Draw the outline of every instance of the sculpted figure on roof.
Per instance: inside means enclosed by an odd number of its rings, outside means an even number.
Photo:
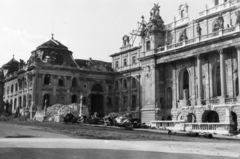
[[[159,3],[155,4],[154,5],[154,6],[151,11],[152,11],[153,17],[155,15],[159,15],[160,7],[158,4]]]

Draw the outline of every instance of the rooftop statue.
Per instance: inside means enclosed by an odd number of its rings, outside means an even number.
[[[200,24],[198,20],[197,22],[197,26],[196,30],[199,37],[201,37],[202,27],[201,29]]]
[[[160,7],[158,4],[159,3],[155,4],[154,5],[154,6],[151,11],[154,11],[152,12],[153,16],[155,15],[159,15]]]
[[[240,10],[239,10],[235,12],[236,18],[237,16],[236,21],[236,25],[239,24],[240,24]]]
[[[128,35],[124,35],[122,39],[123,41],[123,46],[127,46],[130,45],[130,39]]]

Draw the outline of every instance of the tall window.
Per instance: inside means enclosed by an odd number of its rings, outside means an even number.
[[[74,77],[72,80],[72,87],[77,87],[77,79]]]
[[[75,95],[73,95],[71,100],[72,102],[70,103],[77,103],[77,96]]]
[[[137,99],[136,101],[136,95],[132,95],[132,110],[135,110],[137,104],[136,103]]]
[[[119,68],[119,61],[115,61],[115,68]]]
[[[136,88],[136,79],[134,78],[132,78],[132,88]]]
[[[14,87],[13,89],[13,85],[11,85],[11,93],[13,93]]]
[[[44,108],[45,104],[47,108],[50,104],[50,98],[49,94],[45,94],[43,100],[43,108]]]
[[[124,62],[124,66],[127,66],[127,59],[125,57],[123,64]]]
[[[219,0],[215,0],[215,5],[219,5]]]
[[[50,75],[48,74],[44,76],[44,84],[46,85],[50,85]]]
[[[235,84],[236,96],[240,95],[239,94],[239,88],[238,77],[235,81]]]
[[[123,107],[125,110],[128,106],[128,101],[127,103],[128,99],[126,95],[125,95],[123,99]]]
[[[125,78],[123,82],[123,86],[126,90],[128,86],[127,85],[127,80]]]
[[[64,78],[63,77],[59,77],[59,78],[58,82],[59,80],[58,85],[60,86],[64,86]]]
[[[217,96],[221,96],[221,82],[220,71],[220,67],[219,65],[216,69],[216,76],[217,80],[216,78],[217,82]]]
[[[172,108],[172,90],[169,86],[169,88],[167,88],[167,108]]]
[[[133,56],[132,59],[132,64],[135,64],[136,62],[136,56]]]
[[[18,89],[18,86],[16,82],[15,86],[15,90],[17,93]]]
[[[150,46],[150,41],[147,41],[146,44],[146,50],[149,51],[150,51],[151,47]]]
[[[181,18],[184,18],[184,10],[182,10],[181,13]]]

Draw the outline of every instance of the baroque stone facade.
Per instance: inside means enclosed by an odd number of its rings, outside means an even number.
[[[235,129],[239,129],[240,117],[240,96],[239,92],[240,86],[238,78],[240,74],[240,13],[240,0],[214,0],[194,20],[190,20],[187,3],[179,6],[179,16],[174,18],[173,23],[165,24],[160,15],[160,7],[156,3],[150,11],[151,16],[148,22],[143,17],[138,30],[134,31],[132,35],[141,37],[141,46],[133,47],[131,39],[127,34],[122,38],[123,44],[119,52],[112,54],[112,64],[105,62],[88,59],[90,60],[73,59],[72,52],[65,46],[53,38],[36,49],[26,64],[22,61],[18,62],[14,58],[8,63],[4,65],[0,71],[0,87],[2,87],[5,109],[15,113],[17,107],[23,107],[42,110],[45,104],[50,105],[57,103],[67,104],[79,102],[80,95],[83,95],[83,103],[90,108],[90,113],[97,112],[103,115],[111,112],[122,113],[131,113],[134,118],[141,118],[142,122],[149,124],[151,120],[185,120],[189,122],[207,122],[235,124]]]

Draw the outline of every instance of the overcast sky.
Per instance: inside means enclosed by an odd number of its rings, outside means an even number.
[[[54,38],[68,47],[73,53],[74,58],[88,59],[91,57],[98,60],[111,61],[109,55],[120,51],[119,49],[122,45],[122,38],[125,34],[129,34],[134,29],[138,28],[137,22],[141,21],[142,14],[148,22],[149,19],[150,11],[155,3],[159,3],[160,7],[160,14],[166,24],[173,21],[173,17],[178,15],[178,6],[183,3],[188,3],[189,7],[189,14],[191,19],[198,16],[199,12],[204,10],[206,3],[210,4],[212,0],[0,0],[0,51],[1,55],[0,62],[0,67],[11,59],[14,53],[16,59],[28,60],[31,51],[35,50],[37,46],[38,46],[50,39],[53,31],[54,35]],[[139,45],[137,42],[135,45]]]

